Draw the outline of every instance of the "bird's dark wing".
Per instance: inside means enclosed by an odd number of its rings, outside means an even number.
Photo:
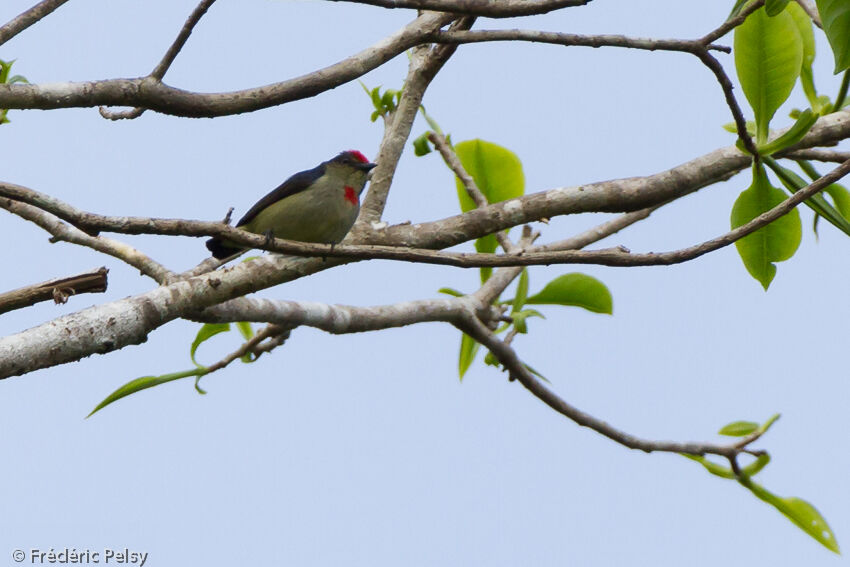
[[[263,209],[276,202],[287,197],[306,190],[311,184],[325,173],[325,167],[323,163],[315,168],[297,173],[286,180],[279,186],[261,199],[249,209],[247,213],[239,221],[236,226],[242,226],[248,223],[256,217]]]

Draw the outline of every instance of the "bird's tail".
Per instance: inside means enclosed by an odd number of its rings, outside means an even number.
[[[237,248],[226,245],[219,237],[214,237],[206,240],[206,247],[211,252],[213,257],[221,260],[238,253],[243,249]]]

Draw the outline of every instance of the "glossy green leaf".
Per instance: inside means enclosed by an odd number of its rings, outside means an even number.
[[[462,381],[465,374],[472,363],[481,345],[471,337],[463,332],[460,346],[459,359],[458,365],[459,369],[459,376]]]
[[[521,310],[525,304],[528,296],[529,284],[529,277],[527,268],[523,268],[518,279],[516,294],[512,302],[512,312],[515,313]]]
[[[449,295],[455,297],[462,297],[466,295],[459,291],[452,288],[445,287],[438,289],[438,293]]]
[[[764,433],[768,431],[771,426],[781,417],[781,414],[777,413],[769,418],[764,424],[760,425],[758,429],[760,433],[764,434]]]
[[[759,425],[758,423],[747,421],[738,421],[727,424],[719,430],[717,434],[728,436],[745,436],[754,432],[758,429]]]
[[[87,417],[89,417],[106,406],[122,398],[142,390],[180,379],[195,376],[200,376],[206,373],[206,370],[202,368],[197,368],[191,370],[157,376],[146,376],[135,379],[125,384],[106,397],[101,403],[97,405]]]
[[[831,197],[837,211],[846,219],[850,220],[850,192],[843,186],[839,184],[830,184],[824,191]]]
[[[198,367],[204,367],[197,362],[195,357],[196,351],[201,344],[213,336],[230,330],[230,324],[226,323],[207,323],[202,326],[191,345],[190,352],[191,361]]]
[[[737,126],[734,122],[730,122],[723,125],[722,124],[722,128],[730,133],[737,134]],[[754,136],[756,132],[755,129],[755,122],[750,120],[746,121],[746,129],[748,133],[752,136]]]
[[[816,508],[807,501],[794,497],[780,497],[772,493],[760,485],[746,478],[738,480],[758,498],[774,507],[801,529],[832,552],[841,553],[834,534],[826,521]]]
[[[807,109],[800,113],[794,125],[778,137],[765,144],[757,146],[761,155],[769,155],[783,150],[799,142],[810,130],[817,120],[818,116],[811,109]]]
[[[727,20],[732,18],[738,15],[738,14],[744,6],[749,0],[736,0],[736,1],[727,19]]]
[[[454,148],[464,168],[473,178],[476,184],[490,204],[515,198],[524,195],[524,175],[519,158],[512,151],[493,143],[478,139],[459,142]],[[456,178],[457,194],[463,213],[476,208],[474,201],[470,198],[460,179]],[[480,253],[493,253],[498,245],[494,234],[476,240],[476,250]],[[480,268],[482,282],[486,281],[492,272],[492,268]]]
[[[751,463],[742,469],[742,474],[743,474],[749,477],[755,476],[757,474],[771,461],[770,456],[766,453],[760,455]]]
[[[613,302],[611,294],[607,287],[596,278],[580,273],[570,273],[558,277],[550,282],[538,293],[528,298],[525,304],[551,304],[581,307],[596,313],[613,314]]]
[[[473,178],[478,187],[490,203],[494,203],[519,197],[524,194],[524,175],[519,158],[511,151],[499,145],[479,139],[459,142],[454,148],[464,168]],[[466,212],[476,207],[460,180],[456,178],[457,191],[462,211]]]
[[[799,212],[794,208],[791,212],[741,239],[735,243],[740,256],[748,272],[767,290],[776,273],[775,263],[791,258],[801,242],[802,230]],[[785,200],[786,196],[782,190],[772,187],[762,166],[758,165],[753,168],[754,179],[751,186],[740,194],[733,207],[731,215],[731,227],[736,228],[752,220]]]
[[[527,325],[526,320],[530,317],[536,317],[545,318],[541,313],[533,309],[526,309],[524,310],[518,311],[511,314],[513,321],[513,325],[517,332],[523,334],[527,334]]]
[[[835,63],[834,71],[836,74],[850,67],[850,4],[845,0],[816,0],[817,8],[822,20],[823,26],[833,52]]]
[[[774,16],[778,14],[784,10],[788,4],[790,0],[765,0],[765,10],[768,16]]]
[[[550,382],[546,377],[529,365],[525,363],[522,363],[525,368],[532,374],[536,376],[542,380],[548,383]]]
[[[419,157],[429,154],[432,150],[428,138],[428,132],[425,132],[421,135],[413,140],[412,144],[414,148],[414,154]]]
[[[788,97],[796,82],[801,70],[803,55],[803,42],[793,17],[786,10],[770,18],[761,7],[750,15],[735,31],[734,50],[736,70],[744,93],[754,111],[757,128],[757,143],[764,143],[767,138],[771,118]]]
[[[823,194],[818,194],[804,201],[806,205],[850,237],[850,220],[844,216],[824,198]],[[770,157],[764,157],[763,161],[767,165],[775,172],[785,187],[792,193],[805,187],[809,184],[793,171],[783,167]],[[805,161],[801,160],[799,163],[804,170],[808,167]],[[821,177],[815,172],[814,179]]]
[[[495,235],[491,234],[477,239],[474,244],[475,248],[478,253],[494,253],[498,247],[498,241]],[[483,283],[487,281],[492,274],[493,268],[491,267],[483,267],[479,269],[481,281]]]
[[[699,463],[710,473],[721,478],[734,479],[735,475],[731,469],[715,463],[703,456],[680,453],[683,456]]]
[[[710,473],[716,476],[727,479],[735,479],[736,475],[732,469],[713,462],[704,456],[685,454],[680,455],[699,463]],[[752,463],[741,469],[741,474],[751,477],[755,475],[763,469],[770,461],[770,456],[766,453],[758,456]]]
[[[245,340],[250,340],[255,334],[250,322],[245,321],[235,322],[235,324]]]
[[[803,56],[801,66],[801,83],[808,100],[813,109],[818,110],[817,95],[813,80],[812,64],[816,54],[816,50],[813,29],[813,25],[810,17],[800,5],[793,1],[787,8],[787,12],[791,15],[801,37],[803,48]]]

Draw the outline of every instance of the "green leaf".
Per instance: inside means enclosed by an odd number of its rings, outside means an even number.
[[[833,532],[826,521],[814,506],[804,500],[794,497],[780,497],[772,493],[760,485],[745,477],[738,480],[758,498],[774,507],[801,529],[831,551],[840,554],[839,547]]]
[[[476,239],[474,245],[478,253],[494,253],[498,247],[498,241],[495,235],[492,234]],[[492,273],[493,269],[492,267],[482,267],[480,270],[480,276],[482,284],[488,280]]]
[[[523,365],[528,371],[542,380],[548,383],[550,382],[546,377],[529,365],[525,363],[522,363]]]
[[[428,131],[413,140],[412,144],[414,148],[414,154],[419,157],[426,155],[432,151],[429,143],[428,136]]]
[[[850,237],[850,221],[831,205],[822,194],[817,194],[803,202],[818,214],[827,220]],[[775,172],[785,187],[793,193],[807,186],[809,184],[793,171],[783,167],[770,157],[764,157],[763,161]],[[799,160],[799,165],[805,170],[810,167],[813,178],[817,179],[821,176],[804,160]]]
[[[758,428],[759,432],[762,434],[766,433],[769,429],[781,416],[781,414],[777,413],[770,417],[767,421]]]
[[[758,430],[759,424],[755,422],[745,421],[737,421],[728,424],[720,429],[717,433],[721,435],[740,437],[748,435]]]
[[[844,186],[837,184],[831,184],[824,190],[832,199],[836,210],[846,219],[850,220],[850,192]]]
[[[517,332],[523,334],[527,334],[527,328],[526,319],[529,317],[536,317],[545,318],[541,313],[533,309],[527,309],[511,313],[511,316],[513,320],[513,325]]]
[[[516,295],[512,302],[512,312],[515,313],[521,310],[527,300],[529,287],[529,277],[527,268],[523,268],[518,279]]]
[[[524,176],[520,160],[512,151],[491,142],[476,139],[458,143],[454,148],[464,168],[471,176],[489,203],[495,203],[519,197],[524,194]],[[460,179],[455,179],[461,209],[464,213],[477,207],[468,194]],[[488,235],[475,241],[476,250],[480,253],[493,253],[498,245],[494,235]],[[492,268],[481,268],[481,281],[486,281],[492,272]]]
[[[770,18],[762,7],[753,13],[735,30],[734,49],[736,70],[744,93],[754,111],[757,128],[757,143],[764,143],[768,136],[770,119],[789,96],[801,71],[803,56],[803,42],[793,17],[786,10]]]
[[[770,456],[766,453],[765,453],[758,456],[754,462],[750,464],[743,468],[741,472],[745,475],[749,477],[755,476],[757,474],[771,461]]]
[[[801,67],[801,82],[805,93],[812,108],[817,110],[818,104],[817,99],[817,95],[813,80],[812,64],[816,54],[815,44],[812,21],[808,14],[802,8],[799,4],[793,2],[788,5],[787,11],[792,17],[801,37],[803,48],[803,55]]]
[[[728,20],[738,15],[743,7],[750,0],[736,0],[736,1],[727,19]]]
[[[710,473],[721,478],[731,479],[735,479],[735,474],[730,468],[719,465],[711,461],[704,456],[687,454],[685,453],[679,453],[683,456],[699,463]]]
[[[202,368],[204,367],[197,362],[195,357],[196,351],[201,344],[213,336],[230,330],[230,324],[226,323],[208,323],[203,325],[197,334],[190,348],[190,356],[193,363],[197,366]]]
[[[607,314],[613,314],[613,300],[610,292],[604,284],[594,277],[579,273],[570,273],[558,277],[550,282],[538,293],[528,298],[525,304],[549,304],[581,307],[593,312]]]
[[[245,340],[250,340],[255,334],[250,322],[244,321],[236,322],[235,324]]]
[[[739,254],[748,272],[767,289],[776,273],[774,262],[784,261],[792,257],[800,244],[802,233],[801,223],[798,211],[794,208],[791,212],[735,242]],[[733,207],[730,220],[733,229],[747,223],[782,202],[786,196],[784,192],[771,186],[763,167],[759,164],[753,167],[753,181],[751,186],[740,194]]]
[[[454,148],[464,168],[473,178],[478,187],[490,203],[495,203],[519,197],[524,194],[524,176],[520,160],[513,152],[499,145],[479,139],[459,142]],[[457,191],[462,211],[466,212],[476,207],[460,180],[456,179]]]
[[[438,293],[440,293],[448,295],[455,297],[464,297],[462,296],[466,295],[459,291],[452,288],[443,287],[438,290]]]
[[[765,10],[768,16],[774,16],[778,14],[783,11],[788,4],[789,0],[765,0]]]
[[[746,123],[746,129],[748,133],[752,136],[754,136],[756,132],[756,127],[754,121],[748,120]],[[731,133],[737,134],[737,126],[734,122],[730,122],[723,125],[722,128]]]
[[[838,73],[850,67],[850,4],[845,0],[816,0],[817,8],[822,20],[823,26],[833,52],[835,63],[834,73]]]
[[[484,360],[485,364],[489,366],[500,367],[501,363],[498,360],[493,353],[488,351],[485,355]]]
[[[158,376],[146,376],[135,379],[125,384],[113,392],[92,410],[88,417],[110,404],[122,398],[145,389],[183,378],[194,376],[201,376],[207,372],[202,368],[195,369]]]
[[[797,143],[806,135],[817,120],[818,116],[811,109],[807,109],[800,113],[794,125],[781,135],[768,143],[758,146],[758,150],[761,155],[770,155],[785,149]]]
[[[479,343],[465,333],[463,333],[460,347],[459,360],[458,364],[459,368],[459,376],[461,381],[474,359],[480,347]]]
[[[434,118],[429,115],[426,111],[424,105],[420,105],[420,111],[421,113],[432,130],[437,133],[442,135],[443,133],[439,125]],[[448,142],[449,140],[449,136],[446,136]]]

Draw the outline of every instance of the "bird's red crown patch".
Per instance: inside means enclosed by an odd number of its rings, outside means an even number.
[[[365,156],[364,154],[359,151],[355,150],[349,150],[347,153],[351,154],[353,157],[362,163],[369,163],[369,161]]]

